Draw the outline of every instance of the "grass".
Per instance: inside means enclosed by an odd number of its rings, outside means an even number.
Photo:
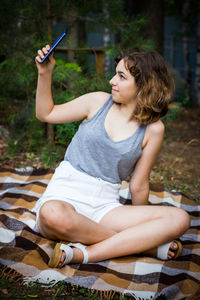
[[[37,299],[56,300],[61,299],[74,300],[79,299],[98,300],[102,299],[125,300],[134,299],[131,297],[123,297],[120,293],[113,291],[104,291],[90,290],[86,288],[74,285],[70,283],[66,283],[65,281],[61,281],[53,286],[47,284],[45,285],[41,283],[37,282],[33,282],[26,285],[23,282],[22,276],[16,272],[10,269],[6,268],[2,265],[0,265],[1,270],[2,270],[0,278],[0,300],[13,299],[23,299],[30,300]]]

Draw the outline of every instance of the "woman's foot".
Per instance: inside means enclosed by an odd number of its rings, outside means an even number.
[[[83,253],[80,249],[72,247],[71,247],[73,251],[73,257],[70,263],[81,263],[83,260]],[[65,251],[62,251],[61,258],[60,256],[60,261],[57,267],[57,268],[61,268],[66,257],[66,255]]]
[[[167,257],[169,261],[175,258],[182,249],[182,247],[180,250],[180,245],[176,240],[172,242],[168,251]],[[83,252],[78,248],[76,248],[72,247],[73,251],[73,257],[71,261],[71,263],[81,263],[83,260]],[[64,251],[62,251],[59,264],[56,266],[59,268],[61,268],[66,257],[66,255]],[[150,255],[156,257],[156,253],[154,252],[158,249],[154,249],[146,252],[145,253]]]
[[[175,256],[176,256],[179,249],[179,247],[176,241],[173,241],[170,246],[168,253],[168,258],[169,260],[175,258]]]
[[[48,266],[52,268],[60,268],[67,264],[72,263],[80,263],[87,264],[88,262],[88,254],[86,250],[86,245],[84,245],[80,243],[71,243],[61,242],[56,244],[48,263]]]
[[[157,258],[161,260],[170,260],[178,258],[181,255],[182,251],[182,245],[180,241],[179,240],[175,240],[170,243],[167,243],[155,248],[149,250],[144,252],[146,255]]]

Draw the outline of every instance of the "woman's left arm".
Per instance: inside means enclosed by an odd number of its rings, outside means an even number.
[[[164,135],[164,124],[160,120],[156,122],[149,124],[147,127],[145,135],[145,144],[143,147],[142,154],[137,163],[134,171],[131,177],[130,186],[129,186],[132,199],[132,205],[148,205],[149,187],[149,179],[150,173],[154,164],[155,163],[161,149]]]

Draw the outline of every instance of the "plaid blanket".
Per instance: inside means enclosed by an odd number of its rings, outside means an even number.
[[[33,281],[38,280],[44,283],[48,282],[53,284],[61,280],[91,289],[102,291],[118,291],[124,296],[131,296],[135,299],[200,299],[200,208],[195,201],[187,198],[179,193],[171,192],[163,188],[163,186],[158,184],[151,185],[151,190],[149,198],[149,202],[158,205],[170,205],[180,207],[187,211],[191,217],[191,227],[181,238],[184,248],[182,256],[175,261],[161,261],[154,258],[139,256],[130,256],[84,265],[80,264],[68,265],[61,269],[50,269],[47,264],[52,251],[56,242],[44,238],[33,230],[35,223],[34,205],[44,191],[52,175],[51,170],[35,170],[31,168],[21,169],[16,169],[0,168],[0,225],[0,263],[23,275],[24,281]],[[125,182],[120,190],[121,200],[124,204],[130,203],[128,190]]]

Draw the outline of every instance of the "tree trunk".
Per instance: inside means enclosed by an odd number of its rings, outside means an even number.
[[[146,15],[148,23],[145,29],[143,29],[143,34],[146,39],[150,39],[154,41],[155,46],[155,50],[157,50],[162,56],[163,54],[163,50],[164,28],[164,1],[160,0],[126,0],[125,3],[126,12],[128,15],[132,15],[141,13]]]
[[[47,10],[47,24],[48,32],[47,30],[48,36],[49,43],[52,43],[52,29],[51,12],[51,7],[50,0],[47,0],[46,4]],[[54,128],[52,124],[47,123],[47,139],[49,144],[53,144],[54,142]]]
[[[51,13],[51,7],[50,0],[47,0],[46,4],[47,12],[47,27],[48,39],[51,44],[52,42],[52,28]]]
[[[149,18],[149,25],[147,31],[148,37],[154,41],[155,45],[155,50],[157,50],[162,56],[163,54],[163,49],[164,29],[164,1],[153,0],[145,2],[147,3],[146,11],[147,15]]]
[[[110,31],[108,27],[106,26],[105,25],[104,30],[103,39],[104,47],[107,47],[109,44],[111,40],[110,35]],[[110,59],[108,53],[105,52],[104,59],[104,72],[107,76],[109,74],[110,68]],[[104,5],[103,10],[105,18],[105,20],[108,20],[109,18],[109,13],[107,5],[107,3],[105,0],[103,4]]]
[[[85,20],[78,20],[78,29],[79,27],[78,33],[78,37],[77,41],[78,45],[79,48],[84,47],[86,44],[86,24]],[[87,69],[86,64],[86,56],[87,54],[79,52],[79,54],[76,59],[79,65],[81,66],[83,73],[85,73]]]
[[[197,46],[196,63],[195,80],[195,102],[200,108],[200,16],[198,16],[197,33]]]
[[[187,16],[189,9],[189,2],[190,1],[186,0],[183,3],[182,11],[183,23],[183,30],[182,28],[183,36],[183,42],[184,60],[185,75],[186,83],[186,96],[188,96],[190,100],[191,98],[191,78],[190,61],[190,56],[189,43],[190,41],[187,30],[187,25],[185,22],[186,18],[187,20]]]
[[[69,23],[70,33],[69,31],[68,39],[67,44],[68,42],[68,48],[71,49],[69,48],[73,49],[78,47],[78,24],[77,11],[73,8],[69,8],[67,14],[67,19]],[[69,62],[76,62],[75,56],[75,52],[69,50],[67,56]]]

